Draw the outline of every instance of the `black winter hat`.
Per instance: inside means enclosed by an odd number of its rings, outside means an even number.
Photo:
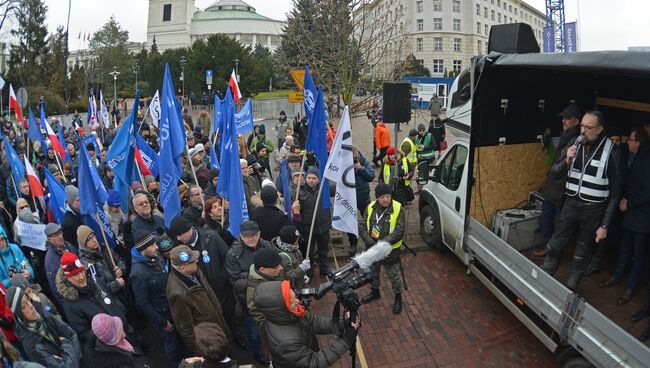
[[[389,185],[385,183],[379,183],[375,188],[375,194],[376,198],[378,198],[382,196],[387,194],[391,194],[391,190]]]
[[[180,215],[175,217],[172,221],[169,229],[169,233],[175,238],[177,236],[187,232],[192,228],[192,226],[189,220],[183,216]]]
[[[255,252],[254,257],[254,261],[255,269],[258,269],[262,267],[270,268],[274,268],[282,263],[282,259],[280,255],[274,250],[269,248],[262,248]]]
[[[278,193],[276,189],[273,187],[269,185],[270,186],[265,186],[261,191],[261,199],[264,205],[265,204],[274,205],[277,201],[278,197]]]
[[[285,243],[291,244],[295,244],[296,240],[298,240],[300,236],[300,234],[297,228],[293,225],[286,225],[288,226],[283,226],[279,231],[280,240]]]
[[[155,243],[155,239],[154,235],[150,232],[145,230],[140,229],[135,231],[133,238],[134,238],[135,246],[136,250],[140,252],[144,250],[151,245]]]
[[[260,232],[260,230],[259,226],[257,222],[251,220],[247,220],[240,225],[240,233],[243,235],[247,235],[245,234],[251,235]]]

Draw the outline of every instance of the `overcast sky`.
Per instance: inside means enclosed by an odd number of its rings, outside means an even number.
[[[565,0],[566,21],[570,22],[580,18],[579,26],[580,50],[625,49],[629,46],[650,46],[650,0]],[[70,21],[70,49],[78,49],[80,45],[76,37],[80,34],[95,32],[114,14],[119,23],[129,32],[131,41],[145,41],[148,6],[148,0],[72,0],[72,9]],[[291,7],[291,0],[244,0],[256,8],[258,13],[274,19],[284,20]],[[68,8],[68,0],[44,0],[49,7],[47,25],[52,33],[58,25],[65,25]],[[216,0],[195,0],[195,5],[202,10]],[[527,2],[543,12],[545,0],[529,0]],[[461,0],[466,3],[470,0]]]

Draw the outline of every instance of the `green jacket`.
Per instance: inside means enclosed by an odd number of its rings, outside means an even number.
[[[271,140],[266,136],[265,135],[263,142],[266,147],[269,154],[274,150],[274,146]],[[260,142],[259,137],[260,136],[256,136],[252,139],[251,143],[249,147],[249,151],[252,153],[256,153],[256,147],[258,142]]]
[[[415,142],[418,148],[417,152],[419,161],[427,160],[431,160],[435,158],[435,143],[432,135],[428,132],[422,137],[418,135]]]

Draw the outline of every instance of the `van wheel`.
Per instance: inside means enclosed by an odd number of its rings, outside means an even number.
[[[429,246],[438,250],[444,250],[445,248],[442,242],[440,223],[440,218],[438,210],[429,205],[425,205],[420,212],[420,224],[421,236],[425,243],[429,245]]]

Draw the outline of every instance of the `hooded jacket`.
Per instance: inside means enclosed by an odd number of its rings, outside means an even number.
[[[161,328],[165,327],[167,321],[171,321],[171,313],[168,301],[166,295],[166,288],[167,280],[169,275],[167,266],[163,259],[159,256],[155,258],[145,258],[134,246],[131,251],[132,261],[131,271],[129,275],[133,292],[135,299],[135,306],[141,313],[147,316],[156,327]]]
[[[19,246],[11,242],[8,238],[4,230],[4,228],[0,227],[0,237],[6,241],[7,247],[0,251],[0,279],[5,287],[8,288],[11,286],[9,279],[10,278],[9,274],[10,268],[17,272],[23,269],[27,269],[30,274],[30,282],[34,277],[34,271],[31,265],[21,250]]]
[[[94,337],[91,326],[92,318],[99,313],[105,313],[112,316],[116,316],[122,319],[126,331],[128,326],[126,319],[125,309],[121,302],[116,298],[111,297],[106,286],[102,285],[100,281],[95,282],[87,269],[86,274],[88,286],[84,289],[80,289],[71,284],[64,275],[63,270],[59,269],[56,276],[56,287],[64,299],[62,307],[68,323],[77,334],[82,345],[86,345],[92,342]]]
[[[281,264],[284,270],[284,279],[291,281],[292,290],[301,289],[305,286],[304,279],[306,272],[297,266],[303,261],[303,257],[298,245],[289,244],[282,241],[279,236],[272,239],[271,243],[278,253],[282,258],[282,262]]]
[[[77,248],[68,242],[64,240],[64,248],[62,249],[58,248],[48,241],[46,242],[47,250],[47,254],[46,252],[44,267],[49,287],[59,307],[63,304],[63,298],[56,287],[55,282],[56,275],[60,267],[60,261],[63,253],[67,251],[75,254],[76,256],[78,253]]]
[[[294,315],[287,310],[281,291],[280,282],[265,282],[258,286],[254,295],[254,303],[260,312],[262,312],[266,320],[265,329],[268,346],[272,356],[273,366],[277,368],[316,368],[329,367],[349,351],[350,344],[340,337],[335,338],[328,347],[320,350],[316,334],[333,334],[331,319],[314,315],[307,311],[304,317],[300,318]]]
[[[383,122],[377,122],[375,129],[375,146],[377,149],[386,148],[391,145],[390,140],[390,133],[388,129]]]
[[[39,305],[34,305],[50,333],[57,337],[57,341],[53,341],[27,328],[21,318],[16,318],[14,330],[26,353],[29,361],[35,362],[51,368],[75,368],[80,366],[81,356],[81,350],[77,334],[73,331],[71,327],[50,313],[41,309]],[[58,338],[65,338],[62,340]]]

